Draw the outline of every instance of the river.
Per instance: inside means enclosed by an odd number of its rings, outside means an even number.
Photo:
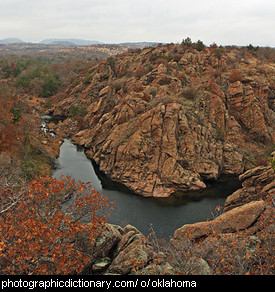
[[[76,147],[70,140],[65,139],[60,149],[60,155],[57,161],[57,167],[52,176],[58,179],[62,175],[71,177],[86,182],[91,182],[92,186],[103,195],[107,196],[110,201],[115,201],[114,210],[111,210],[110,215],[108,219],[110,223],[119,225],[123,227],[128,224],[135,226],[145,235],[149,234],[153,230],[158,238],[168,238],[172,237],[175,230],[183,225],[197,222],[204,221],[208,218],[212,219],[212,213],[215,213],[216,206],[224,206],[225,198],[241,186],[237,178],[229,177],[223,179],[211,185],[206,189],[200,192],[178,193],[168,198],[147,198],[134,194],[117,184],[112,182],[103,174],[98,169],[86,156],[83,148]]]

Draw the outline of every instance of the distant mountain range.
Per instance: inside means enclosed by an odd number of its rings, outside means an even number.
[[[4,38],[6,39],[1,39],[0,42],[0,44],[8,44],[21,43],[25,43],[25,42],[18,38]]]
[[[69,38],[71,39],[65,39],[54,38],[50,39],[47,39],[43,40],[37,44],[52,45],[59,45],[78,46],[92,45],[99,44],[103,44],[102,42],[94,41],[79,39]],[[0,40],[0,44],[15,44],[32,43],[30,42],[26,42],[18,38],[7,38]]]
[[[142,49],[146,47],[157,46],[158,44],[162,44],[164,43],[152,42],[124,42],[119,44],[122,45],[130,46],[130,47]]]
[[[41,41],[40,44],[55,45],[61,45],[78,46],[83,46],[90,45],[103,44],[102,42],[94,41],[79,39],[69,38],[71,39],[62,39],[55,38],[51,39],[46,39]]]
[[[49,45],[70,46],[84,46],[95,45],[99,45],[108,44],[103,42],[80,39],[70,38],[53,38],[49,39],[45,39],[38,43],[33,43],[36,44]],[[159,43],[153,42],[125,42],[119,44],[124,45],[130,46],[136,48],[143,48],[147,46],[154,46],[158,44]],[[18,38],[6,38],[0,40],[0,45],[17,44],[31,44],[31,42],[26,42]]]

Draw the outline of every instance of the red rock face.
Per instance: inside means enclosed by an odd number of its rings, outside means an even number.
[[[253,162],[256,156],[266,152],[275,140],[273,103],[272,94],[275,88],[271,78],[275,70],[274,64],[268,61],[259,67],[257,59],[248,53],[244,60],[240,59],[238,49],[224,49],[222,56],[217,57],[212,47],[199,52],[194,49],[172,44],[123,54],[98,64],[79,78],[79,85],[68,88],[64,96],[56,104],[53,110],[56,115],[69,115],[71,106],[85,108],[84,120],[85,128],[74,135],[75,142],[85,146],[88,154],[99,166],[102,171],[113,180],[122,183],[137,193],[146,196],[165,197],[178,190],[184,191],[205,188],[205,181],[217,179],[221,174],[240,174]],[[83,80],[89,75],[89,84]]]
[[[197,254],[202,254],[203,259],[208,263],[215,273],[226,274],[228,269],[227,262],[224,270],[223,265],[228,254],[231,258],[235,258],[231,267],[232,271],[229,274],[238,270],[237,259],[241,253],[248,256],[253,255],[255,259],[259,257],[258,253],[262,254],[265,259],[266,265],[266,274],[272,273],[273,265],[272,259],[274,247],[274,204],[273,200],[275,191],[275,174],[273,168],[269,166],[258,166],[247,171],[238,177],[242,182],[242,187],[227,198],[223,212],[218,216],[210,221],[184,225],[176,230],[170,242],[175,249],[181,251],[184,244],[193,242],[192,248],[187,249]],[[251,262],[245,262],[244,255],[241,259],[243,268],[245,263],[250,274],[257,274],[259,266],[255,265],[251,265]],[[241,273],[240,269],[237,273]]]
[[[269,165],[268,167],[262,166],[257,167],[249,170],[238,177],[242,182],[242,188],[238,190],[229,196],[227,198],[225,204],[224,210],[225,212],[249,202],[255,200],[266,200],[275,193],[275,174],[273,169]]]
[[[175,231],[172,241],[182,240],[185,238],[193,239],[194,240],[207,236],[212,233],[231,233],[243,230],[248,228],[251,226],[264,210],[265,204],[263,201],[254,201],[233,209],[227,212],[222,214],[215,219],[211,221],[194,223],[195,224],[187,224],[180,228]]]

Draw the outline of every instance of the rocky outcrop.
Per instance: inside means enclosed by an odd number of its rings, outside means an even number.
[[[232,195],[228,196],[225,203],[224,212],[228,211],[234,208],[245,204],[254,200],[258,200],[260,199],[265,200],[273,194],[275,194],[275,177],[274,170],[270,167],[260,166],[247,171],[243,174],[238,177],[242,182],[242,188],[235,191]]]
[[[214,233],[233,233],[248,229],[253,226],[260,216],[265,211],[266,207],[274,199],[275,189],[274,185],[275,181],[275,173],[273,168],[269,166],[268,167],[260,166],[249,170],[238,177],[242,180],[242,188],[238,190],[231,195],[227,197],[224,208],[223,213],[212,220],[204,222],[200,222],[192,224],[188,224],[176,230],[171,241],[174,242],[180,241],[186,238],[193,240],[198,240],[206,237]]]
[[[275,231],[274,220],[275,209],[274,208],[274,196],[275,192],[274,185],[275,180],[274,171],[271,167],[257,167],[246,172],[239,177],[243,182],[243,187],[227,198],[223,213],[212,220],[208,221],[185,225],[175,231],[173,237],[170,241],[173,247],[179,252],[187,245],[191,251],[192,256],[197,255],[202,255],[202,259],[205,260],[214,273],[258,273],[262,273],[263,266],[258,261],[265,261],[266,269],[265,273],[272,273],[273,268]]]
[[[263,198],[260,189],[258,195],[254,193],[250,198],[246,197],[242,204],[236,207],[232,205],[230,209],[210,221],[187,224],[176,230],[170,242],[166,243],[155,238],[151,240],[147,238],[138,230],[134,226],[128,225],[123,228],[107,223],[92,243],[88,236],[83,235],[78,240],[82,248],[91,259],[82,270],[81,274],[128,275],[163,275],[184,274],[207,275],[219,273],[257,273],[257,267],[259,261],[263,261],[265,265],[269,265],[268,269],[272,268],[272,253],[274,256],[274,207],[273,200],[274,191]],[[260,183],[263,189],[271,190],[270,185],[274,180],[274,170],[268,167],[257,167],[239,176],[246,182],[255,187]]]
[[[86,147],[88,156],[95,161],[108,177],[125,185],[136,193],[146,196],[165,197],[178,190],[185,191],[205,188],[208,181],[216,180],[221,174],[240,174],[254,163],[257,156],[262,155],[275,141],[274,127],[275,117],[270,92],[274,91],[273,84],[270,78],[275,72],[274,63],[258,66],[254,56],[247,54],[245,62],[240,62],[238,49],[224,50],[222,56],[217,55],[214,48],[206,48],[200,53],[194,49],[172,44],[127,53],[111,58],[89,69],[77,82],[77,86],[71,85],[62,96],[56,96],[53,102],[53,115],[71,116],[78,113],[80,129],[74,136],[75,142]]]
[[[162,255],[154,252],[152,246],[150,246],[147,240],[142,233],[134,227],[130,225],[125,226],[123,229],[121,227],[109,224],[106,224],[104,228],[94,242],[86,241],[83,247],[91,259],[87,265],[82,269],[81,274],[127,275],[130,274],[175,274],[175,269],[166,261],[160,259]]]
[[[95,240],[91,243],[88,236],[82,235],[82,240],[78,239],[82,244],[82,249],[84,249],[86,254],[90,257],[90,261],[84,266],[80,274],[85,275],[174,275],[178,273],[184,273],[184,267],[179,267],[168,259],[166,253],[162,251],[155,251],[156,247],[138,230],[134,226],[128,225],[123,228],[122,227],[110,224],[106,224]],[[204,275],[213,274],[207,262],[200,257],[197,256],[192,258],[192,265],[193,273],[200,275]]]
[[[188,224],[176,230],[173,237],[172,242],[182,241],[184,237],[188,238],[192,240],[197,240],[206,237],[212,233],[230,233],[240,231],[248,228],[254,224],[257,219],[263,211],[265,207],[265,203],[262,201],[254,201],[239,207],[237,207],[227,212],[222,214],[212,221],[202,222],[192,224]]]

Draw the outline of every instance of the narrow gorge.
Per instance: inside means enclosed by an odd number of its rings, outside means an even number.
[[[274,63],[270,62],[263,63],[250,53],[242,57],[240,49],[210,47],[200,51],[188,46],[170,44],[164,46],[134,50],[112,57],[90,68],[62,93],[52,98],[53,107],[49,111],[51,115],[74,118],[76,126],[66,130],[76,144],[85,146],[88,157],[95,161],[101,171],[112,180],[122,184],[134,192],[146,197],[167,197],[177,191],[203,190],[208,182],[216,181],[221,175],[228,174],[238,175],[257,164],[261,159],[267,159],[274,148],[275,133],[274,128],[275,115],[274,110]]]
[[[138,212],[141,227],[137,229],[126,221],[121,227],[109,224],[92,247],[88,244],[87,248],[94,252],[91,260],[81,273],[88,274],[172,274],[176,273],[215,274],[235,274],[258,273],[271,268],[274,242],[274,126],[275,122],[274,103],[274,62],[267,60],[263,62],[252,53],[239,48],[220,48],[213,46],[199,51],[191,46],[170,44],[163,46],[134,50],[112,57],[94,66],[79,76],[74,85],[69,86],[66,91],[52,98],[53,107],[47,112],[52,116],[66,118],[55,129],[62,132],[64,137],[70,137],[74,143],[84,147],[86,156],[91,159],[105,179],[126,187],[131,192],[123,199],[124,203],[130,198],[139,201],[145,199],[155,219],[164,218],[172,227],[169,245],[163,245],[160,252],[158,240],[148,242],[144,235],[144,213],[135,202],[126,207],[132,213]],[[154,212],[150,200],[165,202],[174,201],[178,208],[181,200],[176,201],[178,192],[184,199],[190,194],[195,202],[197,193],[202,194],[201,201],[209,199],[206,191],[211,184],[216,186],[225,175],[237,175],[242,185],[228,191],[224,198],[224,211],[217,203],[211,211],[212,220],[198,219],[190,223],[184,221],[180,215],[174,214],[181,222],[180,226],[175,228],[161,208]],[[183,209],[183,216],[189,213]],[[192,216],[198,211],[192,210]]]
[[[10,55],[2,67],[1,94],[0,146],[1,150],[0,201],[0,219],[3,230],[0,234],[0,247],[1,251],[0,274],[45,274],[140,275],[165,275],[274,274],[274,270],[275,120],[275,79],[274,50],[270,48],[241,47],[212,45],[208,47],[185,40],[180,44],[169,44],[141,49],[121,49],[115,57],[110,51],[103,60],[85,59],[71,63],[58,63],[61,51],[46,56],[49,60],[41,68],[40,50],[36,58],[22,63],[21,54],[9,67]],[[41,95],[44,87],[55,90]],[[82,50],[72,49],[76,59]],[[105,196],[115,203],[110,205]]]

